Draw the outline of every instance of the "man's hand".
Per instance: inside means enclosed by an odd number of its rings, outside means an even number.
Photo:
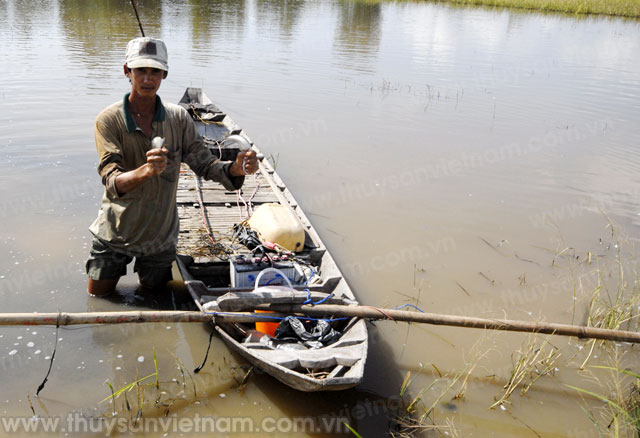
[[[168,149],[162,147],[161,149],[153,148],[146,152],[147,162],[147,170],[149,176],[158,175],[162,173],[166,169],[167,165],[167,159]]]
[[[236,159],[230,167],[229,172],[231,176],[242,176],[246,175],[253,174],[258,170],[258,160],[255,151],[251,150],[246,150],[248,151],[243,151],[238,154]]]
[[[159,149],[155,148],[146,152],[147,162],[136,169],[117,175],[115,182],[115,186],[118,193],[121,196],[137,188],[147,180],[155,175],[161,174],[167,168],[167,159],[168,149],[164,148]]]

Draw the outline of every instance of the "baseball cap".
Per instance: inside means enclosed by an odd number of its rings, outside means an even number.
[[[139,68],[146,67],[155,68],[168,71],[168,56],[166,47],[163,41],[154,38],[146,37],[140,37],[129,41],[126,51],[126,58],[125,63],[130,68]]]

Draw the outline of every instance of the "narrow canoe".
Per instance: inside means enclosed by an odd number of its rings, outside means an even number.
[[[317,302],[347,304],[357,304],[355,296],[326,247],[289,190],[278,175],[269,159],[262,159],[257,175],[247,176],[242,191],[230,192],[217,183],[201,180],[186,165],[182,167],[177,197],[180,220],[180,230],[178,267],[188,290],[199,309],[204,312],[250,311],[260,304]],[[215,329],[228,346],[252,364],[290,387],[302,391],[318,391],[341,390],[356,386],[361,382],[367,355],[368,334],[365,321],[357,318],[331,320],[329,324],[338,334],[325,345],[311,347],[278,341],[257,331],[254,324],[227,323],[215,324]],[[233,237],[233,227],[248,218],[256,208],[265,203],[280,204],[293,213],[305,230],[304,248],[283,261],[273,263],[283,253],[269,253],[258,256]],[[198,88],[188,88],[179,103],[190,112],[211,153],[225,160],[233,160],[242,146],[240,141],[224,141],[231,136],[240,136],[260,154],[258,147],[252,143],[248,136]],[[249,261],[257,271],[272,266],[290,268],[285,275],[294,279],[293,287],[267,285],[256,289],[246,281],[232,281],[239,257]]]

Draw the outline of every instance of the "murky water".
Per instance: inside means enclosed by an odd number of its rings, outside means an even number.
[[[597,265],[580,264],[591,252],[601,268],[616,258],[608,221],[624,244],[625,260],[633,266],[639,223],[640,26],[637,21],[545,15],[491,9],[453,8],[441,4],[332,1],[138,1],[146,33],[166,39],[171,71],[159,94],[166,100],[177,101],[187,86],[200,86],[247,131],[264,151],[278,156],[277,168],[321,234],[362,303],[391,307],[413,302],[426,311],[487,317],[585,323],[588,295],[573,296],[573,286]],[[366,381],[358,389],[337,394],[299,394],[262,375],[250,376],[242,393],[237,390],[247,368],[215,338],[210,365],[192,379],[178,369],[192,370],[203,358],[209,333],[202,326],[169,324],[61,329],[52,375],[39,400],[33,394],[46,372],[56,334],[52,327],[0,329],[1,386],[0,415],[32,416],[28,395],[38,416],[109,415],[107,379],[116,389],[153,372],[153,350],[157,353],[165,405],[147,409],[161,415],[270,418],[274,421],[302,416],[345,415],[364,437],[382,436],[407,370],[415,377],[410,389],[414,397],[442,374],[454,375],[475,362],[464,398],[450,401],[455,391],[436,403],[435,424],[452,419],[460,436],[596,436],[579,395],[562,384],[587,386],[578,370],[588,343],[554,339],[561,354],[555,375],[542,378],[525,396],[514,395],[505,409],[487,410],[508,378],[514,353],[528,336],[520,334],[488,334],[473,330],[386,323],[374,326]],[[34,2],[4,1],[0,6],[0,179],[1,250],[0,285],[3,312],[114,310],[124,306],[87,297],[84,269],[90,238],[87,228],[96,214],[102,189],[97,175],[92,123],[97,113],[128,90],[121,66],[125,43],[139,32],[128,1],[43,0]],[[422,410],[438,399],[444,379],[423,395]],[[281,425],[279,435],[308,436]],[[626,359],[634,364],[634,350],[623,344]],[[121,283],[124,289],[136,286],[131,275]],[[314,435],[329,435],[327,426]]]

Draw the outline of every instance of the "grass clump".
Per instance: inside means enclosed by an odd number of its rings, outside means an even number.
[[[460,371],[442,372],[435,364],[431,364],[434,374],[434,379],[430,384],[423,388],[414,396],[409,395],[414,378],[408,371],[400,388],[399,396],[406,401],[403,412],[392,421],[393,425],[390,433],[393,438],[405,438],[422,436],[425,431],[436,431],[441,434],[454,437],[459,435],[452,418],[447,417],[441,422],[435,417],[442,407],[455,411],[455,403],[464,400],[470,377],[480,361],[488,354],[487,350],[481,350],[482,338],[474,346],[471,350],[471,359],[465,362],[465,367]]]
[[[629,345],[599,340],[589,340],[587,346],[586,355],[579,368],[582,376],[586,378],[582,383],[567,386],[585,398],[592,398],[588,404],[585,399],[583,409],[600,437],[619,437],[636,438],[640,437],[640,375],[637,371],[637,352],[632,351]],[[580,274],[574,284],[586,302],[585,326],[615,330],[640,331],[640,277],[638,273],[637,253],[630,241],[621,237],[612,222],[608,220],[607,228],[610,234],[604,239],[600,239],[599,247],[595,252],[588,251],[585,258],[572,257],[574,261],[580,260]],[[597,361],[608,365],[586,365],[591,361]],[[628,359],[624,360],[626,354]]]
[[[503,387],[504,391],[489,408],[494,408],[500,405],[507,403],[510,397],[516,389],[520,388],[520,392],[523,396],[541,377],[554,374],[556,362],[560,355],[558,348],[552,345],[549,341],[549,336],[539,343],[537,335],[531,334],[521,349],[514,353],[513,359],[513,369],[507,382]]]
[[[640,434],[640,374],[628,369],[622,369],[612,366],[594,366],[590,368],[609,371],[610,375],[604,378],[594,378],[601,386],[610,385],[606,395],[599,392],[571,385],[564,385],[584,395],[592,397],[604,403],[601,408],[583,408],[589,419],[601,437],[613,437],[638,438]]]
[[[590,282],[592,291],[589,296],[586,320],[586,326],[613,330],[640,331],[640,277],[637,271],[634,253],[623,253],[623,243],[617,237],[612,225],[608,224],[611,229],[611,239],[602,253],[594,258],[595,269],[581,280],[580,289],[587,289]],[[597,344],[610,351],[613,345],[605,341],[591,340],[589,352],[581,365],[581,369],[585,368]],[[585,265],[591,265],[592,256],[585,260]]]

